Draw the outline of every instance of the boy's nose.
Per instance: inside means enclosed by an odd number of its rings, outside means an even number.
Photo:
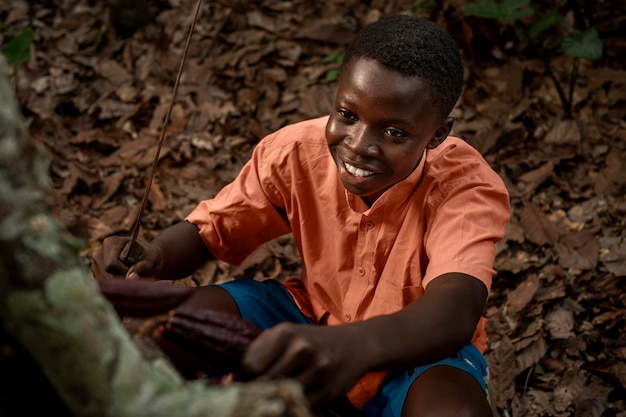
[[[361,156],[366,156],[370,157],[375,156],[378,152],[378,147],[376,143],[375,135],[373,131],[365,126],[357,126],[354,130],[348,143],[350,150],[355,154]]]

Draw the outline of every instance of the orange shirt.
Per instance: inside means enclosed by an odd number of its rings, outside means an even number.
[[[254,250],[266,241],[291,232],[303,259],[304,271],[301,277],[288,278],[284,283],[306,316],[331,325],[370,318],[374,316],[396,312],[418,298],[431,280],[445,273],[456,272],[468,274],[482,281],[489,289],[494,272],[495,244],[504,234],[510,210],[508,193],[503,182],[477,151],[461,139],[450,136],[435,149],[427,149],[419,165],[409,177],[390,188],[370,207],[343,187],[327,146],[324,133],[327,116],[288,126],[264,138],[256,147],[251,158],[234,181],[222,189],[213,199],[202,201],[186,219],[199,227],[202,238],[216,258],[238,265]],[[348,394],[355,405],[363,405],[375,395],[385,373],[367,374]],[[483,319],[477,328],[472,341],[483,353],[487,344]]]

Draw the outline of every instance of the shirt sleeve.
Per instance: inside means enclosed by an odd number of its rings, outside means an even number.
[[[510,214],[510,204],[509,195],[501,178],[481,158],[473,156],[471,151],[467,159],[446,161],[444,156],[438,165],[442,176],[437,182],[438,186],[433,188],[427,207],[427,228],[425,236],[425,247],[429,262],[423,281],[424,288],[435,278],[446,273],[458,272],[470,275],[480,280],[490,289],[494,274],[495,246],[496,242],[503,238]]]
[[[284,213],[283,204],[272,183],[271,176],[267,174],[272,171],[272,159],[265,140],[259,143],[253,152],[251,160],[247,162],[234,181],[226,186],[212,199],[201,201],[197,206],[185,219],[198,226],[201,237],[212,254],[219,259],[238,266],[260,245],[283,234],[289,233],[291,229]]]

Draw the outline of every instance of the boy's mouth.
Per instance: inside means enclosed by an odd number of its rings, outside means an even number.
[[[373,172],[362,169],[349,164],[348,163],[344,161],[343,163],[346,170],[347,171],[352,175],[356,177],[367,177],[374,174],[373,173]]]

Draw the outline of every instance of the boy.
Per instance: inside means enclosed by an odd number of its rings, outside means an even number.
[[[449,116],[462,90],[463,65],[454,40],[434,23],[409,15],[390,15],[362,29],[346,51],[331,115],[287,126],[263,139],[236,179],[211,200],[201,201],[185,220],[166,229],[150,243],[143,243],[142,259],[129,268],[117,259],[129,238],[108,237],[94,259],[93,271],[97,276],[125,274],[128,278],[178,279],[187,276],[212,257],[234,264],[240,263],[263,242],[291,232],[303,259],[303,275],[280,282],[244,279],[198,288],[187,304],[232,312],[266,329],[249,347],[243,357],[243,367],[253,375],[295,378],[302,383],[312,406],[322,406],[345,394],[369,416],[491,416],[485,388],[486,364],[481,353],[486,346],[483,311],[494,271],[495,243],[503,237],[509,214],[509,196],[501,179],[475,150],[458,138],[448,137],[454,120]]]

